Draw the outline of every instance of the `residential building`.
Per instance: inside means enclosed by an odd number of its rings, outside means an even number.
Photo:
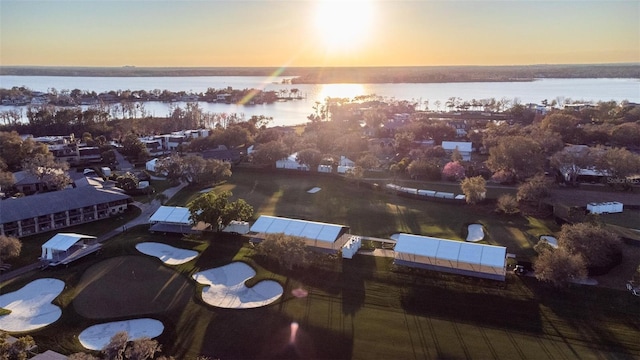
[[[117,191],[97,188],[90,186],[81,187],[50,192],[23,197],[0,200],[0,235],[21,237],[103,219],[124,212],[132,200],[130,196]]]

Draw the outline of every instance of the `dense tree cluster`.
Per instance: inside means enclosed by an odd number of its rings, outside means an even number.
[[[227,162],[215,159],[205,159],[196,155],[188,155],[183,157],[177,154],[173,154],[169,156],[158,160],[155,169],[157,173],[162,174],[172,183],[178,183],[183,181],[191,185],[208,183],[215,184],[231,176],[231,165]]]
[[[534,269],[539,280],[549,282],[557,286],[562,286],[571,281],[586,277],[587,273],[598,274],[604,273],[619,260],[622,243],[618,235],[598,225],[588,223],[564,224],[558,236],[558,248],[556,249],[541,241],[535,248],[539,255],[534,263]]]
[[[586,265],[583,257],[578,254],[572,253],[564,248],[552,249],[547,248],[540,251],[538,256],[533,265],[537,280],[548,282],[557,287],[565,286],[570,282],[585,279],[587,275]]]
[[[520,212],[519,205],[517,199],[513,195],[509,194],[504,194],[499,196],[497,200],[496,209],[499,213],[502,213],[507,215],[511,215],[516,214]]]
[[[28,350],[35,346],[35,342],[33,338],[29,335],[18,337],[16,341],[11,343],[8,340],[9,335],[1,330],[0,333],[0,360],[24,360],[31,356]]]
[[[187,205],[191,215],[191,219],[194,225],[200,222],[207,224],[215,231],[221,231],[234,220],[243,221],[249,220],[253,215],[253,208],[241,198],[235,201],[228,201],[233,193],[227,191],[219,193],[210,191],[201,195]]]
[[[466,202],[470,204],[475,204],[485,199],[486,195],[486,183],[485,179],[481,176],[474,176],[476,177],[465,178],[461,183],[461,189],[465,196]]]
[[[297,267],[305,267],[309,265],[311,254],[306,247],[304,239],[299,237],[291,236],[280,233],[278,234],[268,234],[263,241],[257,244],[256,249],[256,253],[277,262],[287,269],[291,270]]]

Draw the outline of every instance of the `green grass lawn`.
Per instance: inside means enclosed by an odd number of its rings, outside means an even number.
[[[597,287],[575,286],[561,290],[551,289],[531,278],[508,276],[505,283],[398,267],[389,259],[359,255],[350,260],[338,260],[332,267],[287,271],[255,258],[244,237],[208,233],[204,239],[151,234],[142,226],[109,240],[101,253],[79,260],[67,268],[55,268],[33,273],[2,284],[1,293],[14,291],[37,278],[52,277],[64,280],[67,286],[55,303],[63,308],[63,316],[55,323],[31,334],[42,348],[67,353],[83,351],[76,336],[87,327],[98,323],[150,316],[163,322],[165,330],[158,340],[166,351],[179,359],[190,359],[199,354],[224,359],[272,358],[383,359],[496,358],[502,359],[525,358],[640,358],[640,302],[626,292]],[[333,177],[268,173],[235,170],[232,178],[214,191],[229,190],[252,205],[257,215],[276,215],[349,225],[353,234],[386,237],[398,231],[463,240],[469,223],[482,223],[487,233],[486,243],[503,245],[520,257],[531,257],[538,236],[555,232],[559,228],[550,220],[523,216],[505,217],[496,215],[491,207],[446,204],[406,198],[370,189]],[[249,285],[265,279],[278,280],[284,287],[283,297],[272,305],[255,309],[236,310],[215,308],[202,302],[199,295],[202,287],[191,279],[193,273],[227,264],[232,261],[245,261],[258,272]],[[169,267],[135,250],[135,244],[144,241],[156,241],[201,252],[199,257],[183,265]],[[197,196],[200,189],[185,188],[172,199],[174,205],[184,205]],[[290,291],[301,287],[309,292],[308,297],[296,298]],[[293,323],[298,325],[295,341],[290,342]],[[306,190],[317,186],[323,189],[314,195]],[[99,293],[105,300],[94,298]]]
[[[236,169],[233,176],[225,183],[215,188],[215,192],[226,190],[233,192],[235,198],[242,198],[254,207],[256,219],[259,215],[272,215],[348,225],[353,234],[376,237],[386,238],[395,233],[402,232],[462,240],[466,237],[468,223],[482,223],[487,231],[486,243],[506,246],[508,251],[526,258],[534,255],[533,247],[540,236],[553,233],[559,229],[553,220],[521,216],[504,216],[494,213],[493,205],[477,206],[437,202],[407,198],[357,185],[341,178],[330,176],[311,176],[307,174],[285,174],[258,172],[241,169]],[[173,205],[185,205],[199,195],[196,190],[185,188],[172,199]],[[323,190],[311,195],[306,191],[317,186]]]
[[[163,322],[165,330],[158,339],[166,351],[180,359],[194,358],[198,353],[225,359],[270,358],[393,359],[420,358],[632,358],[640,356],[640,344],[637,340],[640,318],[638,299],[624,292],[598,288],[577,286],[563,290],[550,290],[533,279],[509,276],[506,283],[442,274],[393,266],[390,259],[360,255],[351,260],[336,260],[333,269],[317,268],[295,271],[285,271],[253,257],[252,250],[241,237],[209,235],[204,241],[149,234],[144,227],[139,227],[108,242],[102,253],[80,261],[67,268],[55,268],[31,274],[4,287],[3,291],[13,291],[35,278],[52,277],[64,280],[67,286],[55,303],[63,308],[62,318],[52,325],[31,333],[41,347],[67,353],[83,350],[75,337],[87,327],[98,323],[148,316]],[[201,287],[190,278],[195,272],[227,264],[233,260],[247,262],[258,272],[250,284],[266,279],[278,280],[285,288],[282,299],[264,308],[237,310],[216,308],[203,303],[199,295]],[[159,241],[175,246],[198,250],[201,256],[188,263],[174,267],[162,265],[158,259],[142,255],[135,250],[135,244],[144,241]],[[300,286],[310,293],[304,299],[293,296],[290,292]],[[294,343],[289,342],[292,323],[299,324]],[[90,286],[103,288],[99,291],[89,290]],[[98,292],[103,300],[95,298]]]

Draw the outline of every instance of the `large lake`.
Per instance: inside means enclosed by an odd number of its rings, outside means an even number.
[[[511,82],[387,84],[282,84],[283,77],[217,76],[187,77],[65,77],[43,76],[0,76],[0,88],[10,88],[16,86],[24,86],[36,91],[47,91],[52,88],[59,90],[69,90],[76,89],[99,92],[115,90],[152,90],[156,89],[197,93],[204,92],[209,88],[217,89],[231,87],[235,89],[253,88],[276,91],[298,89],[298,94],[306,97],[302,100],[288,101],[267,105],[243,105],[212,103],[199,103],[205,112],[218,113],[239,113],[248,118],[254,115],[263,115],[273,117],[273,125],[292,125],[306,123],[308,115],[314,113],[313,106],[318,102],[323,102],[326,97],[342,97],[351,98],[361,95],[373,95],[400,100],[416,101],[424,107],[427,100],[430,109],[435,110],[437,102],[440,102],[440,110],[444,110],[446,101],[453,96],[465,100],[494,98],[499,99],[517,100],[522,103],[539,103],[544,99],[562,102],[568,99],[575,101],[593,102],[613,100],[619,102],[625,100],[633,102],[640,102],[640,79],[542,79],[529,82]],[[155,116],[167,116],[172,106],[185,104],[175,103],[147,102],[144,106],[148,113]],[[8,106],[0,106],[0,112],[13,108]]]

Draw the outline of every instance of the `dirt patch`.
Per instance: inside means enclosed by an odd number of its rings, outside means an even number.
[[[143,256],[124,256],[105,260],[91,267],[83,274],[77,287],[78,292],[73,302],[73,306],[80,315],[93,319],[100,319],[152,314],[165,311],[175,307],[184,307],[194,293],[195,289],[193,284],[184,276],[160,264],[154,259]]]

